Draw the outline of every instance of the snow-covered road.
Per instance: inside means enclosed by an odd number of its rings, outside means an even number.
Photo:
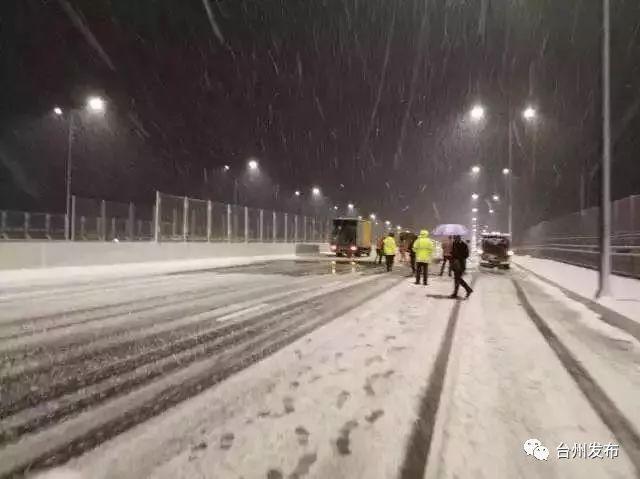
[[[606,322],[584,304],[571,300],[560,290],[523,271],[473,273],[476,291],[468,301],[450,301],[451,279],[431,277],[429,287],[413,285],[402,265],[390,276],[371,264],[339,264],[334,275],[327,259],[269,262],[228,268],[76,284],[9,289],[0,298],[0,478],[60,463],[88,478],[347,478],[532,477],[640,477],[640,344],[635,336]],[[560,443],[569,445],[594,443],[619,445],[618,458],[558,459]],[[536,437],[550,450],[547,462],[524,454],[523,441]]]

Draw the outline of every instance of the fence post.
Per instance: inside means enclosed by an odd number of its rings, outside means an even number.
[[[227,203],[227,238],[228,242],[231,242],[232,240],[231,218],[231,205]]]
[[[275,244],[277,237],[277,215],[275,211],[272,211],[273,225],[273,241]]]
[[[68,239],[75,241],[76,237],[76,216],[77,198],[74,194],[71,197],[71,202],[70,225],[70,235]]]
[[[4,239],[8,239],[8,236],[6,231],[7,229],[7,212],[3,210],[0,214],[0,234]]]
[[[183,236],[183,241],[187,242],[188,235],[189,233],[188,229],[189,207],[188,198],[186,195],[183,199],[183,226],[182,230]]]
[[[297,213],[294,217],[294,243],[297,243],[298,241],[298,217]]]
[[[303,241],[306,242],[307,242],[307,219],[306,214],[303,218]]]
[[[288,242],[288,213],[284,213],[284,241],[285,243]]]
[[[101,200],[101,226],[102,226],[101,230],[102,236],[101,240],[106,241],[107,236],[106,215],[106,202],[105,200]]]
[[[128,233],[129,241],[133,241],[135,237],[134,231],[135,217],[135,208],[133,202],[129,202],[129,206]]]
[[[51,231],[50,233],[51,225],[51,215],[47,213],[45,216],[45,235],[47,239],[51,239]]]
[[[249,231],[248,212],[248,208],[246,205],[244,208],[244,242],[248,244],[249,238]]]
[[[212,226],[212,204],[211,200],[207,200],[207,242],[211,242]]]
[[[161,201],[160,192],[156,189],[156,195],[154,215],[154,240],[156,243],[160,242],[161,236]]]
[[[260,208],[259,213],[259,241],[262,243],[264,239],[263,234],[264,222],[263,224],[264,218],[264,210]]]
[[[24,230],[24,238],[26,239],[30,239],[29,232],[30,217],[30,213],[26,212],[24,214],[24,226],[23,224]]]

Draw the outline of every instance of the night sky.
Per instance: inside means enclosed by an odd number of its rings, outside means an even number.
[[[88,94],[103,94],[110,104],[104,119],[86,118],[78,132],[74,154],[74,193],[83,196],[151,203],[154,190],[230,201],[220,170],[227,163],[239,174],[249,157],[258,157],[263,178],[261,193],[279,191],[279,205],[298,188],[306,192],[317,183],[332,203],[354,201],[366,213],[373,211],[396,222],[418,225],[468,220],[470,192],[505,194],[502,170],[507,161],[507,124],[511,115],[516,125],[514,155],[515,229],[597,202],[601,129],[600,6],[597,0],[3,0],[0,6],[0,41],[2,69],[0,92],[0,208],[61,212],[64,208],[64,163],[67,137],[65,122],[51,114],[52,106],[80,107]],[[640,192],[640,1],[612,0],[612,83],[614,156],[612,193],[617,198]],[[484,105],[488,116],[480,126],[469,123],[468,111],[476,101]],[[530,103],[540,114],[535,124],[525,124],[520,111]],[[467,172],[474,163],[484,168],[476,181]],[[264,197],[246,195],[247,203],[265,202]]]

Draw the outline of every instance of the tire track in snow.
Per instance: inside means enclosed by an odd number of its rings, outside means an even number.
[[[250,335],[247,341],[240,342],[213,355],[185,366],[168,375],[161,375],[159,379],[91,407],[78,415],[72,416],[36,433],[23,436],[19,441],[0,449],[0,477],[11,477],[26,470],[57,465],[156,415],[170,407],[196,394],[281,348],[311,331],[346,313],[367,300],[376,298],[381,292],[402,279],[385,276],[376,276],[365,282],[348,284],[340,290],[340,300],[336,300],[335,291],[325,292],[312,302],[303,300],[285,308],[285,318],[275,322],[275,326]]]
[[[619,409],[612,400],[591,375],[582,365],[549,326],[545,320],[537,313],[517,279],[511,279],[523,308],[538,330],[584,395],[591,406],[622,446],[636,470],[638,477],[640,477],[640,435],[633,425]]]

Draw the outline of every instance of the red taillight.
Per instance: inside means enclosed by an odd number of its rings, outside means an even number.
[[[356,251],[357,249],[357,247],[355,246],[351,246],[350,249],[352,251]]]

